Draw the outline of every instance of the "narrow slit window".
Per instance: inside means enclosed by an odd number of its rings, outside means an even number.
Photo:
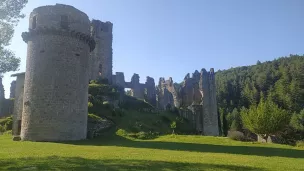
[[[35,15],[32,20],[32,29],[35,29],[36,27],[37,17]]]
[[[64,15],[62,15],[61,18],[61,27],[64,29],[68,29],[68,16]]]

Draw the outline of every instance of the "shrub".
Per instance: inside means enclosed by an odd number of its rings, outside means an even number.
[[[1,124],[0,126],[0,133],[6,132],[5,131],[5,130]]]
[[[304,148],[304,140],[300,140],[302,141],[297,141],[296,144],[297,148],[298,147]]]
[[[111,109],[112,106],[111,105],[108,101],[104,101],[103,103],[103,107],[105,107],[105,109]]]
[[[1,131],[3,132],[7,131],[12,130],[13,120],[11,116],[6,118],[2,120],[1,119],[0,125],[3,127],[1,128],[5,131]]]
[[[88,108],[92,108],[93,107],[93,103],[89,102],[88,103]]]
[[[98,84],[98,81],[96,80],[92,80],[88,83],[93,84]]]
[[[245,141],[246,139],[243,133],[238,131],[228,131],[228,137],[233,140],[241,141]]]
[[[134,138],[145,140],[149,139],[153,139],[157,137],[158,135],[159,137],[159,133],[157,132],[153,132],[151,131],[147,132],[141,131],[135,134],[130,134],[129,136],[133,137]]]
[[[127,132],[123,129],[119,129],[116,131],[116,135],[123,136],[127,136]]]

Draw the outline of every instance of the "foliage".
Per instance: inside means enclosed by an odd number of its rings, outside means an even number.
[[[176,129],[176,121],[173,121],[170,125],[171,130],[172,128],[172,134],[174,134],[174,130]]]
[[[100,136],[102,132],[103,132],[109,129],[112,125],[112,123],[111,122],[96,115],[92,114],[88,114],[88,118],[87,133],[87,138],[92,138]]]
[[[131,96],[126,95],[122,97],[124,98],[123,99],[121,103],[120,102],[120,107],[128,110],[133,110],[150,109],[154,109],[154,107],[150,104],[146,102],[143,100],[141,100]]]
[[[226,125],[230,128],[233,120],[229,120],[229,113],[231,114],[235,108],[239,110],[244,107],[248,109],[252,106],[257,106],[260,102],[260,97],[261,91],[266,97],[270,96],[274,103],[291,113],[299,113],[304,107],[304,56],[295,55],[291,55],[288,57],[282,57],[274,60],[261,63],[257,61],[257,65],[238,67],[216,72],[215,76],[216,80],[216,93],[223,132],[226,132]]]
[[[299,131],[304,132],[304,108],[299,114],[295,113],[292,116],[290,121],[290,125],[296,130]]]
[[[117,99],[119,95],[118,91],[117,91],[116,87],[111,86],[111,85],[102,84],[98,84],[92,83],[94,84],[89,84],[89,94],[93,95],[94,96],[109,96],[113,98],[113,99]]]
[[[262,136],[263,137],[267,138],[269,135],[273,135],[277,134],[284,129],[288,125],[290,118],[290,116],[288,112],[278,107],[278,105],[273,102],[270,98],[264,99],[263,95],[261,95],[261,99],[258,105],[259,106],[252,106],[248,109],[243,108],[241,112],[241,118],[244,125],[244,126],[252,132]]]
[[[6,117],[6,118],[0,120],[0,124],[2,131],[3,132],[7,131],[12,130],[13,120],[11,115],[10,117]],[[1,129],[0,131],[1,133]]]
[[[11,51],[5,48],[5,47],[9,45],[14,33],[14,26],[20,21],[18,20],[25,17],[23,16],[25,15],[21,14],[21,11],[27,3],[29,1],[25,0],[4,0],[0,1],[0,26],[1,30],[0,35],[0,75],[10,71],[15,71],[18,69],[20,62],[20,58],[16,57],[14,53]]]
[[[297,141],[296,144],[297,147],[301,147],[304,148],[304,140],[300,140],[302,141]]]
[[[235,109],[231,112],[233,113],[228,113],[227,117],[227,121],[230,126],[230,130],[234,131],[238,131],[242,129],[242,126],[240,114],[237,108],[233,108]]]
[[[240,141],[245,141],[246,139],[246,138],[242,132],[238,131],[229,131],[228,136],[230,139]]]

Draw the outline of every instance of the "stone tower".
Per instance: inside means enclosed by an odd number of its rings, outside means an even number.
[[[110,22],[104,22],[97,20],[92,20],[91,27],[91,33],[94,38],[96,42],[96,47],[92,53],[91,52],[90,65],[90,80],[94,80],[98,78],[99,75],[102,79],[107,79],[111,85],[112,81],[112,41],[113,37],[112,32],[113,24]]]
[[[30,15],[29,22],[29,31],[22,34],[23,40],[28,44],[27,51],[26,69],[24,87],[23,108],[21,130],[21,140],[38,141],[52,141],[75,140],[85,139],[87,131],[88,77],[89,52],[95,49],[95,42],[90,35],[90,21],[87,15],[74,7],[60,4],[39,7],[34,9]]]
[[[201,72],[199,84],[199,88],[202,94],[202,102],[201,102],[203,110],[203,116],[202,120],[203,130],[205,135],[210,135],[217,136],[219,135],[218,118],[217,108],[216,93],[214,70],[215,69],[211,68],[209,73],[204,69],[201,70]]]

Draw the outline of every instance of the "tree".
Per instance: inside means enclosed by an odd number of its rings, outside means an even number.
[[[18,69],[20,62],[20,58],[15,56],[15,54],[11,51],[5,48],[5,47],[9,45],[14,33],[14,26],[16,26],[20,19],[25,17],[25,15],[21,14],[21,11],[24,7],[27,4],[28,0],[1,0],[0,3],[0,76],[1,76],[5,73],[11,71],[15,71]]]
[[[170,125],[171,129],[173,130],[172,134],[175,134],[174,130],[175,130],[177,125],[176,122],[177,121],[173,121]]]
[[[290,122],[291,128],[292,126],[295,130],[304,132],[304,109],[298,114],[299,113],[294,113],[291,118]]]
[[[280,108],[269,98],[268,97],[265,101],[263,96],[262,95],[260,102],[256,108],[256,106],[252,106],[248,109],[243,109],[241,112],[241,117],[243,125],[252,132],[258,135],[259,135],[265,139],[270,135],[274,135],[283,130],[289,123],[290,119],[290,115],[287,111]]]

